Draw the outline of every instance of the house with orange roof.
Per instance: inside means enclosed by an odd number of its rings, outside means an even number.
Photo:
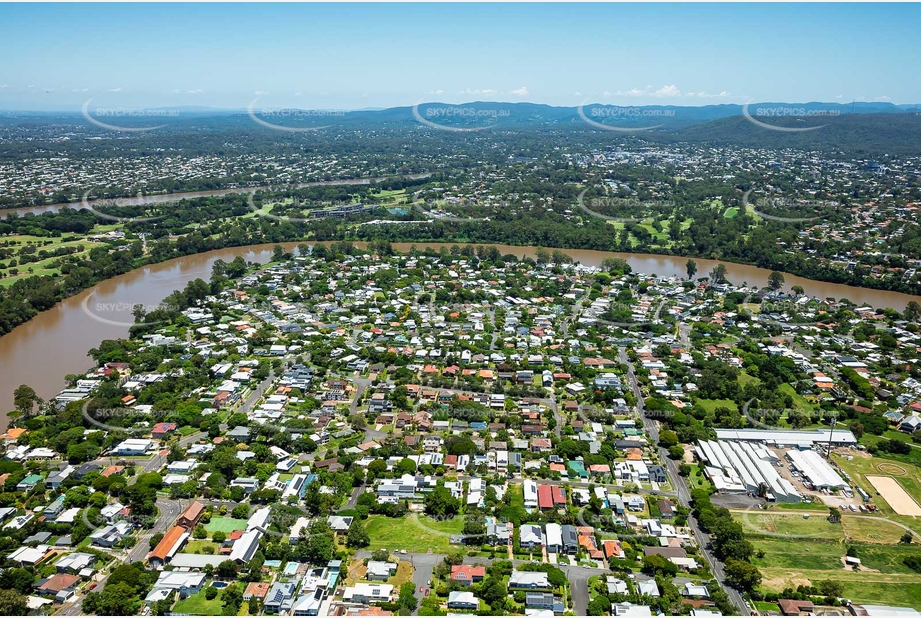
[[[602,541],[602,547],[605,557],[609,560],[613,558],[620,559],[625,559],[625,553],[619,541],[608,539]]]
[[[24,428],[9,428],[6,432],[0,435],[0,439],[3,439],[5,441],[15,441],[19,439],[19,437],[28,433],[28,430]]]

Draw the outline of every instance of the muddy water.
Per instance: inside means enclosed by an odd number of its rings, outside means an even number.
[[[12,393],[21,384],[29,384],[46,400],[65,388],[64,375],[85,371],[94,364],[86,352],[104,340],[126,336],[132,320],[132,306],[140,304],[148,308],[156,306],[170,293],[196,278],[209,279],[213,263],[218,259],[230,262],[238,255],[250,262],[265,263],[271,258],[273,244],[231,248],[176,259],[136,270],[104,282],[58,304],[0,339],[0,428],[6,425],[5,413],[12,408]],[[808,280],[785,274],[786,288],[800,284],[808,294],[820,297],[847,298],[854,303],[903,309],[911,299],[921,302],[921,298],[892,292],[884,292]],[[567,254],[586,265],[599,265],[605,257],[622,257],[635,271],[660,275],[686,276],[685,257],[610,253],[594,251],[567,250]],[[737,284],[766,285],[769,270],[725,262],[728,280]],[[533,257],[535,248],[498,245],[500,252]],[[718,262],[696,258],[699,276],[703,276]],[[410,243],[394,243],[397,251],[409,251]],[[449,246],[436,243],[416,243],[417,248]],[[285,243],[286,249],[293,251],[298,243]]]

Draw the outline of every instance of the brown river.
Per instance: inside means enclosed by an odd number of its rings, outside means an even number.
[[[106,281],[60,303],[0,338],[0,428],[6,427],[6,412],[12,408],[13,390],[21,384],[29,384],[44,399],[50,399],[65,387],[64,375],[86,371],[94,364],[86,352],[104,340],[126,336],[132,320],[132,307],[137,304],[155,308],[169,293],[197,278],[209,280],[213,263],[219,258],[229,262],[239,255],[249,262],[265,263],[271,259],[273,244],[231,248],[179,258],[166,262],[141,268]],[[921,297],[813,281],[785,274],[785,289],[801,284],[807,294],[818,297],[846,298],[855,303],[902,310],[910,300],[921,301]],[[599,265],[606,256],[625,258],[635,271],[663,276],[686,276],[686,257],[612,253],[582,250],[564,250],[575,259],[585,265]],[[728,280],[736,284],[766,285],[770,270],[725,262]],[[496,245],[502,253],[534,256],[534,248]],[[717,262],[697,258],[698,276],[705,276]],[[455,243],[416,243],[417,248],[449,246]],[[393,243],[397,251],[409,251],[410,243]],[[287,250],[294,251],[297,243],[283,243]]]

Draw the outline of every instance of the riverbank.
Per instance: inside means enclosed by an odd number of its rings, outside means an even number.
[[[131,308],[137,304],[153,308],[172,292],[196,278],[209,280],[213,263],[219,259],[229,262],[239,255],[248,262],[264,264],[271,260],[274,243],[226,248],[177,258],[139,268],[107,280],[66,299],[0,338],[0,366],[5,367],[0,377],[0,424],[5,425],[5,414],[12,406],[12,392],[21,384],[30,384],[42,398],[51,398],[65,386],[64,378],[67,374],[83,372],[93,364],[86,352],[104,340],[127,337],[132,321]],[[890,306],[901,311],[911,299],[921,303],[921,297],[813,281],[789,275],[786,279],[785,289],[800,284],[810,296],[844,298],[859,304],[867,303],[882,308]],[[562,250],[568,255],[584,264],[597,266],[607,257],[618,257],[626,260],[635,271],[664,276],[686,277],[686,257],[616,253],[582,250]],[[726,265],[728,280],[738,284],[765,285],[770,271],[749,266],[720,262]],[[502,253],[534,257],[537,248],[484,244],[497,247]],[[449,247],[459,243],[415,243],[417,249]],[[699,273],[704,274],[718,261],[698,259]],[[408,252],[413,245],[409,243],[393,243],[394,250]],[[314,245],[316,243],[280,243],[288,251],[295,251],[299,244]],[[355,242],[355,246],[366,247],[365,243]]]

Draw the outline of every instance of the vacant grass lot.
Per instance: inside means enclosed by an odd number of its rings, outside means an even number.
[[[247,520],[241,519],[236,519],[228,517],[212,517],[208,524],[205,524],[205,528],[210,534],[218,531],[222,531],[228,533],[238,530],[245,530],[246,528]]]
[[[178,601],[171,611],[175,614],[182,614],[212,616],[219,616],[223,614],[221,596],[220,594],[212,600],[207,600],[203,591],[199,593]]]
[[[378,549],[404,549],[410,552],[419,553],[433,552],[446,554],[459,549],[449,544],[451,533],[459,533],[464,526],[461,518],[438,522],[424,516],[420,519],[416,513],[404,518],[392,518],[374,514],[367,519],[366,526],[371,542],[368,549],[372,551]]]
[[[698,399],[696,403],[709,412],[714,411],[718,408],[722,407],[734,411],[738,411],[738,406],[734,401],[726,399]]]

